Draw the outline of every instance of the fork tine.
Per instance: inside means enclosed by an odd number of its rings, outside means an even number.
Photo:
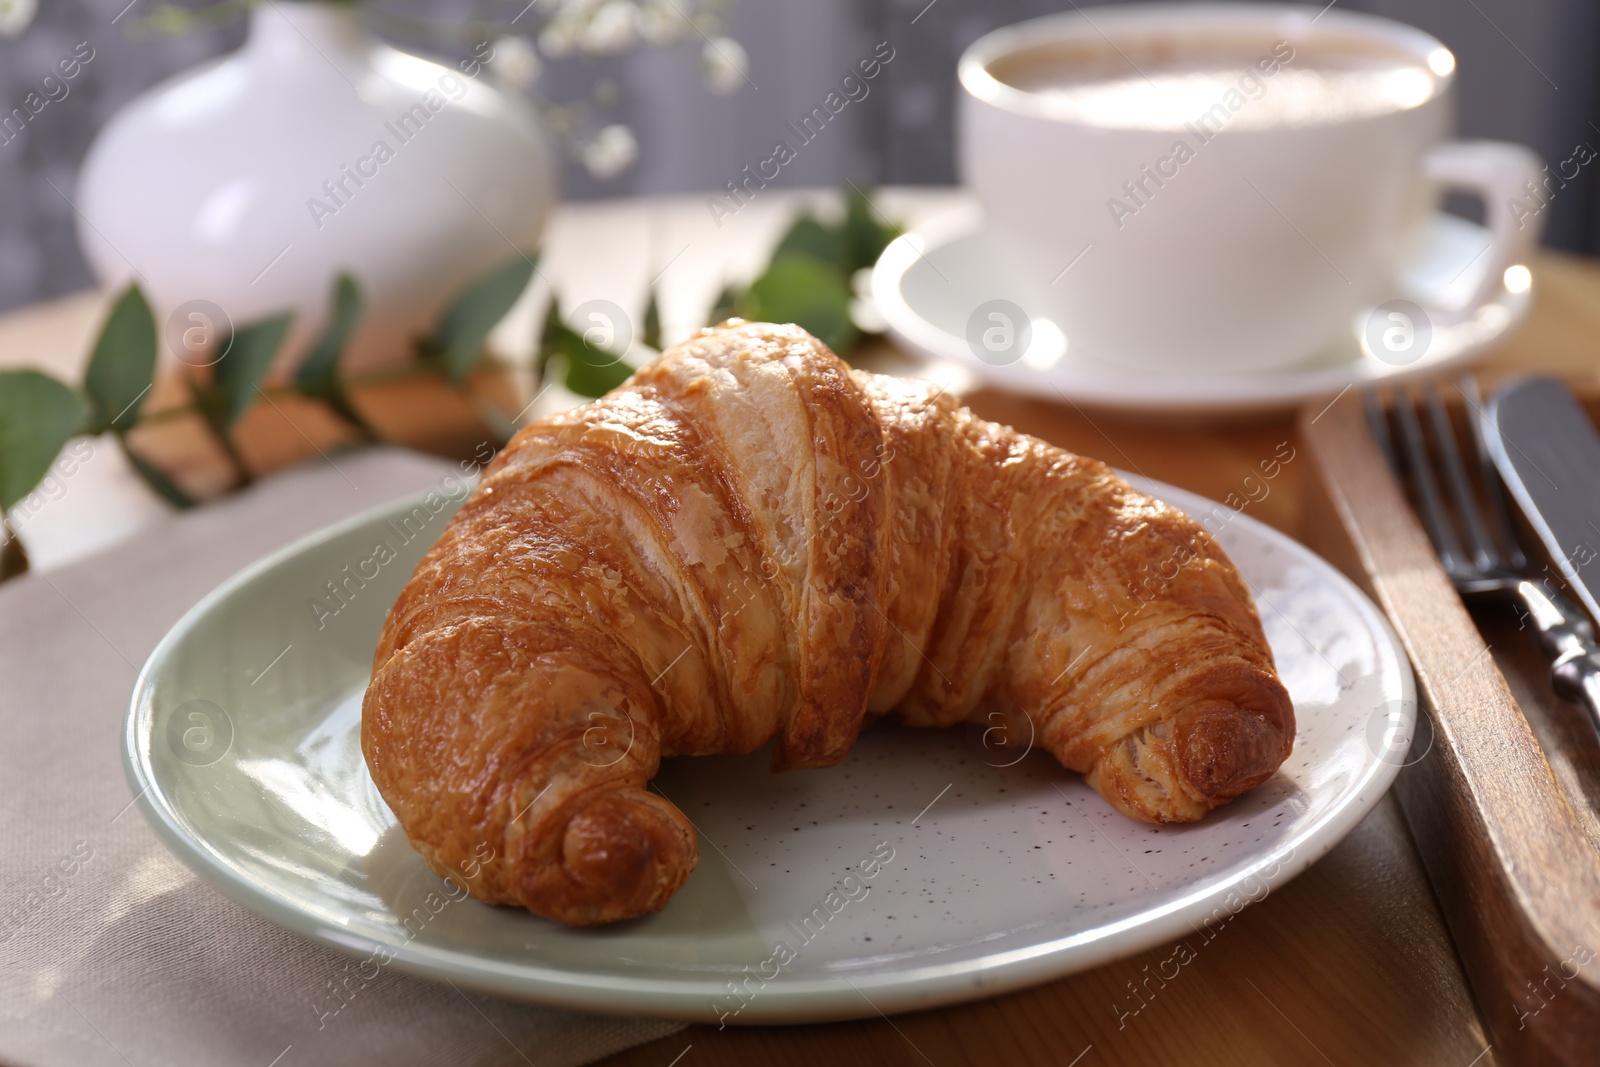
[[[1430,381],[1424,388],[1435,440],[1434,447],[1442,465],[1446,482],[1454,501],[1458,517],[1465,530],[1475,564],[1482,571],[1501,565],[1498,552],[1487,530],[1461,455],[1455,432],[1439,392]]]
[[[1465,569],[1464,559],[1460,544],[1444,509],[1432,471],[1412,395],[1407,387],[1396,389],[1395,406],[1401,441],[1425,526],[1446,571],[1454,575]]]
[[[1363,392],[1363,400],[1370,433],[1392,472],[1398,478],[1403,475],[1394,449],[1387,416],[1380,398],[1375,389],[1368,389]]]
[[[1486,435],[1491,432],[1487,425],[1481,397],[1474,377],[1470,374],[1463,374],[1457,385],[1469,408],[1468,424],[1489,507],[1489,519],[1494,533],[1506,547],[1508,566],[1519,571],[1526,569],[1527,562],[1511,520],[1502,484],[1489,450]]]

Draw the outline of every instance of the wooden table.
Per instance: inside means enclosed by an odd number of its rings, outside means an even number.
[[[1469,1067],[1496,1062],[1399,807],[1389,797],[1338,847],[1304,874],[1239,915],[1136,1014],[1123,1016],[1134,985],[1174,951],[1168,946],[1020,993],[920,1014],[833,1025],[717,1029],[704,1025],[611,1058],[606,1064],[664,1067],[687,1049],[680,1067],[720,1064],[957,1064],[1032,1063],[1096,1067],[1109,1064],[1409,1064]],[[766,193],[719,230],[697,198],[568,206],[552,226],[542,267],[568,304],[598,296],[640,308],[648,280],[659,271],[668,340],[698,325],[722,281],[752,274],[790,215],[815,195]],[[983,392],[967,398],[978,413],[1122,467],[1221,499],[1295,433],[1290,413],[1232,425],[1184,426],[1142,424],[1053,404]],[[1490,378],[1534,368],[1600,380],[1600,265],[1547,253],[1535,265],[1535,303],[1527,325],[1479,366]],[[75,476],[66,493],[41,507],[23,530],[36,564],[45,569],[119,539],[163,512],[106,447]],[[0,363],[40,365],[76,379],[104,302],[100,295],[86,294],[0,317]],[[1290,461],[1249,514],[1296,534],[1307,463]],[[916,221],[956,206],[961,198],[946,191],[892,190],[880,200],[887,215]],[[537,292],[514,313],[502,336],[529,336]]]

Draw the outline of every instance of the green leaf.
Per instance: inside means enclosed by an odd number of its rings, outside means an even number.
[[[361,313],[363,300],[359,285],[350,274],[341,274],[335,282],[330,317],[322,333],[296,371],[294,382],[296,388],[304,395],[326,397],[339,391],[338,364]]]
[[[536,358],[536,370],[543,370],[551,355],[559,351],[562,334],[566,329],[560,306],[559,298],[552,293],[543,319]]]
[[[805,328],[844,357],[862,336],[850,317],[854,277],[859,270],[873,266],[886,247],[903,232],[900,227],[880,221],[868,195],[852,186],[846,197],[844,221],[832,226],[807,215],[795,221],[780,241],[765,272],[746,289],[724,287],[707,318],[712,325],[735,316],[758,321],[793,322]]]
[[[593,398],[602,396],[619,386],[633,375],[633,368],[615,354],[588,343],[580,333],[563,326],[558,343],[558,353],[566,359],[565,386],[576,394]]]
[[[569,327],[563,319],[558,298],[552,296],[546,311],[535,359],[535,370],[540,373],[541,379],[559,381],[569,390],[579,395],[594,398],[602,396],[627,380],[633,374],[633,368],[618,356],[587,342],[583,335]]]
[[[559,355],[562,331],[566,328],[561,317],[559,298],[552,293],[546,307],[534,355],[533,370],[541,386],[547,381],[557,380],[553,375],[562,368],[552,368],[552,357]]]
[[[739,303],[738,315],[749,320],[797,324],[821,340],[837,354],[848,352],[859,334],[850,317],[851,292],[846,280],[811,257],[791,254],[776,258],[764,274],[752,284]]]
[[[338,415],[369,439],[378,440],[378,434],[354,408],[338,370],[340,361],[362,311],[363,299],[358,282],[348,274],[341,274],[334,284],[329,320],[307,356],[295,371],[294,386],[303,395],[323,400]]]
[[[257,387],[270,367],[286,336],[292,317],[291,313],[285,312],[245,326],[224,339],[224,356],[215,364],[216,399],[214,411],[221,429],[231,427],[253,403]]]
[[[526,288],[536,265],[529,257],[520,254],[486,274],[465,291],[443,315],[436,330],[435,345],[441,356],[447,375],[452,383],[461,384],[481,359],[488,334],[513,306]]]
[[[85,401],[68,386],[36,370],[0,371],[0,511],[9,511],[39,484],[64,445],[83,428],[86,412]]]
[[[660,313],[657,293],[653,285],[650,290],[643,320],[643,332],[641,338],[643,344],[658,351],[662,350],[662,343]]]
[[[625,364],[615,364],[598,366],[570,359],[567,363],[565,385],[572,393],[591,398],[602,397],[625,382],[632,376],[633,368]]]
[[[858,270],[873,266],[887,246],[903,232],[901,227],[880,223],[869,198],[853,188],[847,199],[844,238],[847,249],[845,260],[847,273],[853,274]]]
[[[836,271],[849,272],[849,249],[844,228],[829,228],[808,215],[797,220],[780,241],[773,254],[773,260],[789,255],[802,255],[807,256]]]
[[[93,408],[91,423],[96,433],[111,429],[126,430],[137,422],[139,410],[153,382],[157,351],[157,333],[151,309],[139,287],[132,284],[116,301],[94,345],[84,384]]]
[[[122,451],[132,467],[153,491],[175,507],[181,509],[193,507],[196,502],[190,497],[160,469],[143,458],[133,451],[122,434],[118,434],[117,439]]]

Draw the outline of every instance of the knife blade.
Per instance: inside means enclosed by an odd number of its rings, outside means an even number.
[[[1550,557],[1559,576],[1592,619],[1600,620],[1600,435],[1572,392],[1556,378],[1540,376],[1514,379],[1496,393],[1483,415],[1490,431],[1485,437],[1494,463],[1509,492]]]

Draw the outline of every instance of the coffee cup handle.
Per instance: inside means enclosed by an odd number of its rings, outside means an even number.
[[[1521,145],[1492,141],[1463,141],[1438,146],[1425,157],[1425,174],[1440,186],[1479,195],[1484,203],[1485,221],[1492,242],[1482,255],[1488,262],[1476,290],[1459,308],[1439,309],[1437,315],[1445,321],[1458,321],[1471,317],[1502,290],[1506,268],[1529,262],[1545,223],[1542,202],[1529,196],[1528,183],[1536,187],[1543,176],[1542,164],[1534,153]]]

